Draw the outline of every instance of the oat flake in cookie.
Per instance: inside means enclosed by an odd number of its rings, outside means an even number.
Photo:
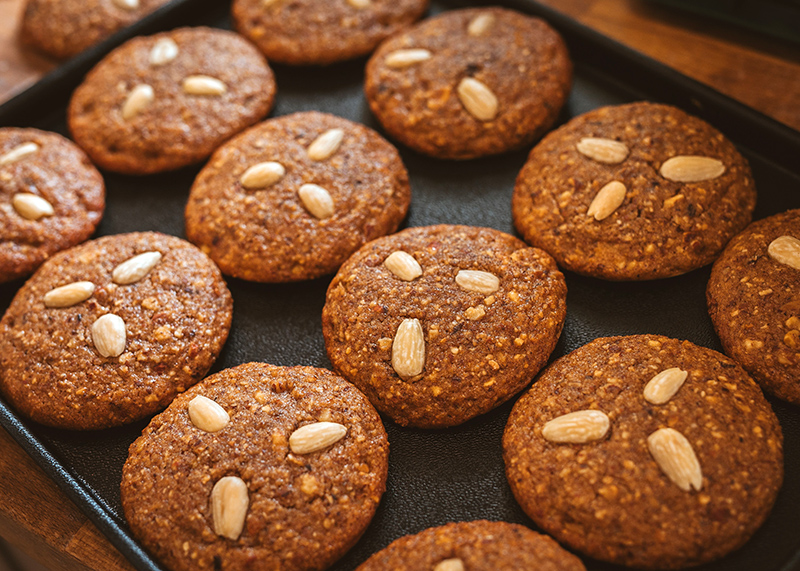
[[[0,131],[0,283],[29,275],[51,255],[85,240],[93,233],[102,216],[105,204],[105,187],[102,177],[83,152],[70,141],[57,134],[34,129],[4,128]]]
[[[427,20],[390,38],[380,45],[367,64],[365,90],[371,110],[392,137],[420,152],[439,158],[466,159],[499,153],[526,146],[542,135],[554,122],[567,97],[571,82],[571,65],[565,45],[559,35],[542,20],[501,8],[454,10]]]
[[[764,389],[789,402],[800,405],[800,210],[792,210],[753,223],[740,234],[733,238],[713,268],[707,290],[709,313],[726,353],[751,373]]]
[[[559,337],[566,313],[566,286],[551,257],[505,233],[485,228],[442,225],[413,228],[368,243],[345,263],[330,284],[323,312],[323,330],[327,353],[335,369],[361,389],[378,409],[400,424],[429,428],[456,426],[503,403],[526,386],[546,362]]]
[[[526,241],[551,253],[562,267],[586,275],[612,280],[644,280],[675,276],[711,263],[732,237],[750,222],[757,197],[748,163],[722,134],[701,120],[671,106],[641,102],[600,108],[578,117],[545,137],[532,151],[517,179],[512,202],[514,222]]]
[[[186,230],[188,238],[211,256],[226,274],[248,280],[263,282],[286,282],[310,279],[332,273],[356,250],[367,241],[395,230],[406,214],[410,201],[410,189],[406,170],[395,148],[372,130],[351,121],[320,112],[302,112],[269,120],[250,129],[217,150],[193,183],[186,211]]]
[[[744,544],[768,516],[783,480],[782,434],[778,421],[757,385],[742,368],[723,355],[691,343],[653,335],[599,338],[551,364],[516,404],[508,420],[503,441],[507,477],[517,501],[536,524],[559,541],[591,557],[636,568],[672,569],[701,564],[721,557]]]
[[[367,527],[385,490],[388,460],[388,441],[378,413],[357,389],[329,371],[310,367],[277,367],[261,363],[249,363],[217,373],[176,398],[166,411],[155,417],[131,447],[123,471],[121,490],[124,513],[135,536],[167,567],[174,571],[263,569],[289,571],[325,569],[352,547]],[[209,426],[208,418],[221,419]]]
[[[273,73],[257,49],[235,33],[217,29],[199,27],[178,29],[146,37],[134,38],[113,51],[97,64],[74,93],[68,109],[68,124],[74,139],[101,168],[128,174],[146,174],[175,169],[204,159],[225,140],[264,117],[273,106],[276,89]]]
[[[468,522],[451,523],[397,539],[358,567],[356,571],[376,571],[397,570],[454,571],[477,570],[508,571],[534,570],[539,571],[586,571],[579,559],[562,548],[550,538],[517,524],[479,520]]]
[[[103,237],[57,254],[47,261],[17,294],[0,323],[0,387],[5,398],[22,414],[49,426],[81,430],[106,428],[132,422],[164,408],[177,394],[197,382],[215,361],[229,333],[233,301],[218,269],[201,251],[181,239],[157,233],[135,233]]]

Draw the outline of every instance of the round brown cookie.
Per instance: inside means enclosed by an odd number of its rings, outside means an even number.
[[[74,93],[68,109],[68,124],[74,139],[101,168],[129,174],[145,174],[175,169],[204,159],[225,140],[265,116],[273,106],[276,89],[273,73],[261,54],[249,42],[229,31],[200,27],[179,29],[146,37],[134,38],[113,51],[97,64]]]
[[[0,387],[4,396],[24,415],[49,426],[81,430],[106,428],[131,422],[163,409],[180,392],[198,381],[213,363],[227,338],[232,316],[232,299],[218,269],[202,252],[181,239],[157,233],[135,233],[103,237],[55,255],[20,289],[0,322]]]
[[[102,177],[83,152],[70,141],[57,134],[33,129],[1,128],[0,133],[0,283],[29,275],[52,254],[86,240],[94,231],[101,219],[105,204],[105,187]]]
[[[800,210],[792,210],[753,223],[740,234],[733,238],[713,267],[707,290],[707,300],[710,315],[725,352],[751,373],[764,389],[787,401],[800,405]]]
[[[564,268],[583,274],[610,280],[646,280],[678,275],[713,262],[730,238],[750,222],[757,196],[748,163],[726,138],[707,123],[670,106],[641,102],[600,108],[580,116],[548,135],[533,149],[516,182],[512,203],[514,223],[527,242],[549,251]]]
[[[363,391],[375,406],[401,425],[435,428],[458,425],[501,404],[525,387],[548,359],[560,335],[566,312],[566,284],[551,257],[507,234],[492,229],[441,225],[414,228],[368,243],[342,266],[329,287],[322,317],[326,349],[334,368]]]
[[[477,570],[510,571],[532,570],[543,571],[586,571],[579,559],[562,548],[550,538],[517,524],[479,520],[480,521],[452,523],[442,526],[427,529],[419,533],[399,538],[358,567],[357,571],[434,571]]]
[[[372,112],[393,137],[417,151],[439,158],[466,159],[500,153],[527,145],[543,134],[554,122],[567,97],[571,82],[571,65],[565,45],[559,35],[542,20],[501,8],[454,10],[427,20],[385,41],[367,63],[365,91]]]
[[[230,571],[243,569],[320,570],[328,567],[354,545],[369,523],[385,489],[388,461],[388,440],[378,413],[357,389],[328,370],[308,367],[277,367],[261,363],[248,363],[213,375],[175,399],[167,410],[154,418],[138,440],[132,444],[123,471],[121,489],[124,512],[135,536],[172,571],[224,569]]]
[[[506,427],[503,443],[506,472],[512,491],[526,513],[543,529],[558,540],[594,558],[639,568],[674,569],[714,560],[740,547],[767,518],[783,480],[782,434],[777,419],[759,389],[743,369],[723,355],[691,343],[653,335],[599,338],[553,363],[515,404]]]
[[[239,32],[253,41],[271,61],[295,65],[328,64],[369,54],[385,38],[419,19],[427,9],[428,0],[333,0],[325,2],[314,0],[235,0],[232,5],[234,24]]]
[[[211,256],[227,275],[258,282],[287,282],[316,278],[333,272],[355,251],[367,241],[395,230],[405,216],[410,203],[410,189],[407,172],[395,148],[372,130],[342,118],[318,112],[304,112],[273,119],[257,125],[220,148],[194,181],[186,209],[186,230],[188,238]]]
[[[21,23],[21,39],[26,43],[56,58],[67,58],[73,56],[98,43],[120,29],[137,21],[167,2],[169,0],[27,0]]]

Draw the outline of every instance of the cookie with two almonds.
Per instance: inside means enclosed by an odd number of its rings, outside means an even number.
[[[165,566],[173,571],[271,569],[298,571],[327,568],[353,546],[368,526],[386,486],[389,444],[381,419],[367,399],[356,388],[328,370],[309,367],[277,367],[261,363],[249,363],[214,374],[176,398],[167,410],[155,417],[131,447],[122,473],[121,496],[125,516],[133,533]]]
[[[380,45],[369,61],[366,68],[365,91],[371,110],[389,134],[402,143],[424,154],[447,159],[467,159],[500,153],[528,145],[543,134],[555,121],[570,89],[572,68],[565,45],[558,33],[542,20],[499,7],[451,11],[429,19],[390,38]]]
[[[102,217],[105,205],[105,186],[102,177],[83,152],[73,143],[60,135],[35,129],[1,128],[0,133],[0,283],[9,281],[29,275],[51,255],[86,240],[94,232]]]
[[[428,428],[456,426],[503,403],[525,387],[546,362],[558,340],[566,315],[566,285],[551,256],[509,235],[493,229],[450,225],[411,228],[366,244],[345,263],[329,285],[322,317],[326,350],[334,369],[364,392],[376,407],[400,424]]]
[[[276,91],[274,76],[265,59],[251,43],[234,33],[212,28],[197,27],[177,29],[147,37],[135,37],[110,53],[92,69],[74,93],[68,108],[68,125],[73,138],[100,168],[127,174],[146,174],[176,169],[205,159],[225,140],[264,117],[272,108]]]
[[[551,253],[562,267],[578,273],[610,280],[645,280],[677,276],[715,261],[729,240],[750,222],[756,201],[756,190],[748,162],[722,134],[707,123],[676,108],[660,104],[641,102],[600,108],[577,117],[545,137],[530,154],[517,179],[512,200],[514,225],[528,242]]]
[[[740,234],[733,238],[713,267],[707,289],[707,299],[710,316],[725,352],[750,372],[766,391],[795,404],[800,404],[800,210],[792,210],[754,222]]]
[[[200,380],[217,358],[228,336],[232,315],[232,299],[220,272],[208,257],[183,239],[156,233],[132,233],[104,237],[72,248],[50,258],[20,289],[0,322],[0,392],[21,414],[48,426],[78,430],[101,429],[133,422],[166,407],[176,395]]]
[[[778,421],[758,386],[740,366],[720,353],[683,341],[652,335],[599,338],[551,364],[514,406],[502,439],[507,478],[517,501],[538,526],[564,544],[594,558],[636,568],[673,569],[697,565],[722,557],[743,545],[768,517],[783,480],[782,434]]]

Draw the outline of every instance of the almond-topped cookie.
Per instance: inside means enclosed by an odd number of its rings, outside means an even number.
[[[517,501],[537,525],[563,543],[593,558],[637,568],[676,569],[713,561],[742,546],[767,518],[783,481],[783,440],[778,420],[757,385],[741,367],[720,353],[685,342],[651,334],[597,339],[551,364],[515,405],[502,438],[507,478]]]
[[[232,298],[218,269],[208,257],[183,239],[156,233],[133,233],[103,237],[52,256],[20,289],[0,322],[0,392],[19,412],[36,421],[54,427],[83,430],[105,428],[132,422],[164,408],[176,395],[198,381],[210,368],[226,341],[232,317]]]
[[[367,243],[343,265],[328,288],[322,319],[327,353],[335,369],[366,393],[376,407],[400,424],[429,428],[458,425],[501,404],[525,387],[545,364],[560,335],[566,312],[566,286],[563,277],[548,254],[496,229],[441,225],[413,228]]]
[[[122,473],[121,498],[126,518],[134,535],[171,571],[279,569],[286,571],[325,570],[355,544],[370,522],[386,486],[389,444],[380,417],[367,399],[356,388],[328,370],[309,367],[278,367],[260,363],[249,363],[214,374],[180,396],[164,412],[155,417],[131,447]]]
[[[177,29],[147,37],[134,38],[113,51],[94,67],[74,93],[68,109],[68,124],[74,139],[101,168],[128,174],[146,174],[174,169],[203,160],[225,140],[264,117],[272,107],[276,91],[274,76],[265,59],[252,44],[234,33],[224,30],[198,27]]]

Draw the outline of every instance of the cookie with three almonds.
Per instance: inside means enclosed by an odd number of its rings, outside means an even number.
[[[800,210],[792,210],[754,222],[741,233],[733,238],[713,267],[707,289],[707,301],[710,315],[725,352],[744,367],[766,391],[795,404],[800,403]]]
[[[636,568],[675,569],[713,561],[743,545],[767,518],[783,481],[782,432],[774,414],[757,385],[741,367],[723,355],[691,343],[654,335],[600,338],[568,354],[547,368],[514,406],[505,430],[503,448],[507,477],[517,501],[536,524],[559,541],[591,557]]]
[[[64,59],[73,56],[98,43],[122,28],[132,24],[168,2],[168,0],[27,0],[20,24],[20,35],[23,42],[57,58]]]
[[[128,174],[146,174],[175,169],[203,160],[225,140],[264,117],[272,108],[276,91],[274,76],[265,59],[252,44],[234,33],[223,30],[198,27],[177,29],[147,37],[134,38],[113,51],[94,67],[74,93],[68,108],[68,124],[74,139],[101,168]]]
[[[210,255],[227,275],[258,282],[287,282],[311,279],[332,273],[355,251],[367,241],[396,230],[406,214],[410,203],[410,189],[407,172],[395,148],[374,131],[351,121],[328,114],[313,111],[298,113],[269,120],[250,129],[218,149],[194,181],[186,209],[186,232],[189,239]]]
[[[214,374],[176,398],[167,410],[155,417],[131,447],[123,469],[121,489],[123,510],[133,533],[166,567],[175,571],[202,569],[277,569],[293,571],[327,568],[353,546],[369,524],[385,489],[388,463],[388,441],[381,419],[367,399],[356,388],[328,370],[309,367],[278,367],[260,363],[249,363]]]
[[[85,240],[94,232],[102,217],[105,205],[105,186],[102,177],[86,156],[75,144],[58,134],[30,128],[1,128],[0,134],[0,283],[9,281],[29,275],[51,255]]]
[[[500,153],[528,145],[543,134],[555,121],[570,89],[572,68],[565,45],[558,33],[542,20],[499,7],[451,11],[427,20],[383,42],[367,63],[365,91],[371,110],[391,136],[417,151],[436,157],[450,159],[467,159]]]
[[[748,162],[722,134],[707,123],[676,108],[660,104],[641,102],[600,108],[577,117],[544,138],[530,154],[517,179],[512,200],[513,223],[527,242],[551,253],[562,267],[581,274],[612,280],[645,280],[676,276],[713,262],[729,240],[750,222],[756,201],[756,191]]]
[[[198,381],[213,364],[228,336],[232,315],[232,300],[222,276],[211,260],[196,248],[182,239],[156,233],[132,233],[104,237],[72,248],[50,258],[19,291],[0,322],[0,392],[22,414],[45,425],[76,430],[100,429],[129,423],[163,409],[178,394]]]
[[[428,6],[428,0],[332,0],[325,2],[314,0],[235,0],[232,4],[232,14],[235,27],[243,35],[253,41],[271,61],[295,65],[322,65],[351,59],[369,54],[385,38],[418,20],[425,12]]]
[[[577,557],[563,549],[549,537],[535,532],[521,525],[508,523],[479,520],[477,521],[451,523],[397,539],[384,549],[373,555],[359,567],[356,571],[413,570],[454,571],[477,570],[518,571],[527,569],[541,571],[585,571],[585,567]]]
[[[458,425],[501,404],[523,389],[545,364],[560,335],[566,312],[566,285],[552,258],[539,249],[527,247],[522,241],[495,229],[441,225],[408,229],[366,244],[343,265],[328,288],[322,319],[327,353],[335,369],[364,392],[376,407],[400,424],[433,429]]]

